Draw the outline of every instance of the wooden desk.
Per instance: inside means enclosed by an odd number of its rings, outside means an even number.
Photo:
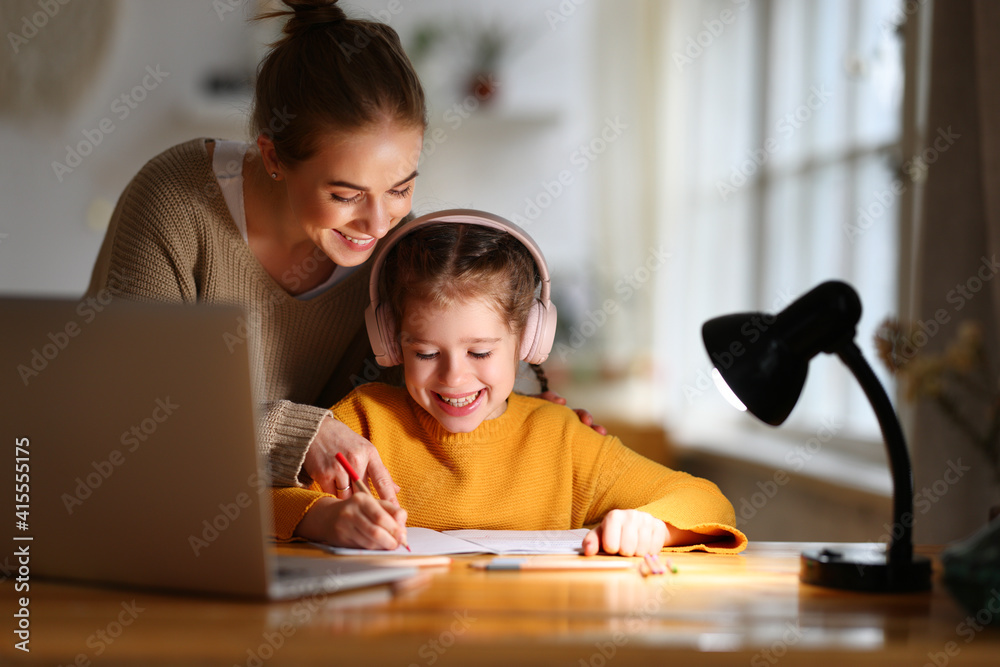
[[[3,584],[0,663],[107,665],[336,665],[423,666],[474,665],[595,667],[637,665],[851,665],[971,666],[1000,664],[1000,627],[977,630],[937,582],[930,593],[887,596],[840,592],[801,585],[797,579],[800,544],[755,543],[741,556],[682,554],[671,557],[679,573],[644,578],[634,571],[574,572],[486,572],[467,567],[473,557],[456,559],[452,566],[428,571],[426,581],[408,590],[394,591],[383,587],[285,603],[253,603],[31,581],[32,650],[29,660],[13,647],[11,629],[14,592],[10,581]]]

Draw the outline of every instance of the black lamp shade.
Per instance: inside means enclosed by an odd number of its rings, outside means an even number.
[[[716,318],[703,325],[703,338],[715,366],[729,387],[752,414],[765,423],[776,426],[784,422],[797,402],[806,379],[809,359],[803,360],[790,352],[783,340],[770,338],[747,342],[746,332],[755,330],[754,323],[761,321],[762,313],[739,313]]]
[[[730,388],[751,413],[766,423],[775,426],[783,423],[796,403],[804,385],[810,360],[819,352],[834,352],[842,343],[852,341],[861,312],[860,300],[853,288],[843,282],[829,281],[818,286],[791,304],[778,315],[756,312],[741,313],[722,316],[706,322],[702,329],[703,340],[715,366]]]

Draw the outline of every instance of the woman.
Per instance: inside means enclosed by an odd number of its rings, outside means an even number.
[[[335,1],[284,0],[288,9],[257,18],[288,17],[282,36],[258,68],[251,124],[256,146],[200,138],[169,149],[145,165],[120,196],[87,292],[94,294],[109,286],[131,298],[159,301],[234,304],[243,308],[247,318],[226,342],[232,352],[246,342],[254,370],[256,395],[263,401],[259,441],[275,486],[294,486],[314,480],[323,490],[345,499],[350,495],[348,474],[333,458],[338,450],[373,483],[382,498],[395,502],[396,488],[373,446],[330,415],[328,408],[352,389],[352,378],[371,376],[362,370],[369,348],[362,315],[367,304],[368,260],[380,238],[409,213],[426,120],[423,90],[394,30],[381,23],[347,18]]]

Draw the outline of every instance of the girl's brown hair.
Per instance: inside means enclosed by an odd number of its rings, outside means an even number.
[[[504,320],[509,331],[520,340],[541,279],[530,251],[518,240],[503,230],[470,224],[441,222],[418,228],[408,234],[390,249],[383,267],[381,286],[398,327],[402,323],[407,300],[420,299],[444,307],[473,298],[484,298]]]
[[[322,137],[332,132],[356,131],[381,121],[391,121],[406,127],[426,128],[426,108],[422,87],[395,31],[387,25],[374,21],[348,18],[334,0],[283,0],[288,9],[260,14],[256,20],[287,16],[282,37],[258,66],[251,122],[254,136],[265,135],[273,141],[279,160],[290,167],[310,158],[318,148]]]

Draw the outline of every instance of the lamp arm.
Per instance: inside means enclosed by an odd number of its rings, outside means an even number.
[[[913,482],[912,469],[905,440],[894,409],[882,385],[852,339],[836,349],[836,353],[851,370],[861,385],[874,410],[880,426],[887,450],[893,484],[893,523],[887,557],[890,565],[912,562],[913,552],[912,528],[913,524]]]

